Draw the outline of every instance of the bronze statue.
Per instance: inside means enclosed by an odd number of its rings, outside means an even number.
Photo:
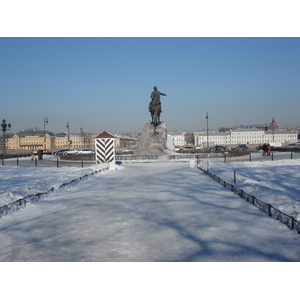
[[[161,108],[160,95],[164,96],[168,96],[167,95],[158,91],[156,86],[154,86],[154,90],[151,94],[150,98],[152,99],[150,103],[148,108],[152,118],[152,120],[151,124],[155,125],[153,126],[155,127],[160,124],[161,124],[160,119],[160,113],[162,112]]]

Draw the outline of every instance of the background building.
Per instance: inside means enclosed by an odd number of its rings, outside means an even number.
[[[179,131],[170,132],[168,133],[171,139],[172,140],[175,147],[181,147],[185,145],[186,143],[185,136],[186,132],[182,132],[178,130]]]
[[[256,128],[246,128],[244,129],[237,129],[225,132],[209,131],[208,134],[209,146],[214,145],[225,145],[248,144],[246,145],[265,143],[271,143],[275,142],[285,144],[297,142],[298,138],[298,132],[280,130],[274,131],[268,131],[260,130]],[[202,145],[206,148],[207,142],[207,132],[194,132],[195,145]]]
[[[7,149],[12,150],[35,150],[42,149],[53,150],[67,148],[73,149],[94,148],[94,139],[96,135],[89,133],[85,133],[81,131],[80,133],[67,135],[66,133],[61,132],[55,135],[52,132],[39,130],[23,130],[15,134],[7,140]]]
[[[52,132],[39,130],[23,130],[14,134],[12,137],[8,139],[7,143],[7,147],[8,149],[17,150],[28,150],[45,149],[49,149],[54,148],[55,142],[54,138],[54,134]]]

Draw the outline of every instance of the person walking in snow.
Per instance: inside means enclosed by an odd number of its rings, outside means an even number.
[[[31,160],[33,161],[35,157],[34,152],[34,150],[31,150]]]
[[[43,150],[39,149],[38,152],[38,159],[41,160],[43,159]]]
[[[267,151],[267,155],[270,156],[271,148],[270,144],[267,144],[266,151]]]
[[[267,151],[267,146],[265,142],[262,147],[263,153],[262,155],[265,156]]]

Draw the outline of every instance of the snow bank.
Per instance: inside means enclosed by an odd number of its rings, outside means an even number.
[[[36,168],[24,167],[1,167],[0,178],[1,185],[0,188],[0,207],[8,204],[27,196],[46,192],[53,188],[58,189],[63,183],[67,183],[84,175],[93,173],[96,171],[107,167],[107,164],[99,164],[84,168],[68,167],[55,168],[43,167]]]
[[[227,182],[233,184],[237,187],[261,200],[270,204],[284,213],[293,217],[298,221],[300,221],[300,186],[299,182],[300,178],[300,160],[279,160],[281,161],[257,162],[233,162],[229,163],[211,162],[212,161],[200,163],[200,166],[205,169],[216,175]],[[234,183],[234,170],[236,174],[236,183]]]

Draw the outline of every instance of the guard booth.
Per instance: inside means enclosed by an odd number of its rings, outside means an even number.
[[[115,170],[115,141],[114,136],[109,133],[105,131],[95,137],[95,141],[96,159],[96,163],[105,163],[105,162],[109,163],[109,169],[111,170]]]

